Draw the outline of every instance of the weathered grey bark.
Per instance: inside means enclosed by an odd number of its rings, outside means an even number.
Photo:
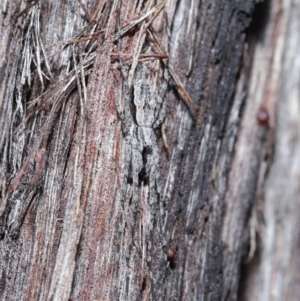
[[[0,253],[1,265],[0,292],[3,300],[295,300],[299,294],[296,280],[299,273],[299,174],[300,126],[299,97],[299,4],[289,0],[258,3],[247,1],[150,1],[105,1],[4,1],[0,3],[1,24],[0,62],[1,186]],[[164,87],[168,81],[169,85],[165,96]],[[189,103],[189,94],[195,103]]]

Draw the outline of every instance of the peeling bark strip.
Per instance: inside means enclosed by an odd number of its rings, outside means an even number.
[[[255,254],[254,200],[264,187],[265,173],[272,161],[264,162],[265,155],[271,153],[276,122],[273,88],[277,80],[261,85],[256,84],[256,59],[256,43],[248,30],[255,4],[254,0],[241,1],[117,0],[45,1],[3,0],[0,4],[0,125],[3,133],[0,137],[0,178],[1,182],[0,227],[0,295],[6,300],[237,300],[240,268],[246,250],[248,237],[244,236],[250,211],[251,239],[249,258]],[[268,194],[268,217],[272,210]],[[271,45],[276,34],[269,34]],[[295,167],[293,174],[296,179],[299,170]],[[270,240],[262,256],[270,249]],[[293,196],[299,187],[294,183]]]

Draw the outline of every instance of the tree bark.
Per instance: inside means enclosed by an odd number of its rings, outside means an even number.
[[[0,3],[0,54],[1,194],[0,219],[1,250],[0,293],[3,300],[296,300],[299,295],[297,281],[299,270],[299,201],[300,145],[298,37],[300,5],[290,0],[276,1],[180,1],[128,0],[37,1],[5,0]]]

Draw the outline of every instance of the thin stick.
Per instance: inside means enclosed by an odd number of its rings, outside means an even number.
[[[23,10],[15,16],[12,22],[12,23],[20,17],[29,11],[33,6],[37,4],[39,0],[35,0],[33,3],[28,6]]]
[[[149,16],[158,11],[160,12],[164,6],[165,4],[165,0],[163,3],[158,5],[154,7],[148,11],[141,17],[135,20],[134,19],[129,21],[131,23],[128,25],[124,27],[126,28],[121,29],[121,30],[118,34],[114,41],[115,41],[120,37],[122,36],[134,27],[143,21]]]
[[[94,21],[96,19],[97,15],[99,12],[100,10],[101,12],[103,8],[105,3],[106,3],[106,0],[101,0],[103,1],[100,1],[93,15],[92,15],[90,23]]]
[[[183,93],[185,97],[181,99],[183,99],[183,100],[188,102],[188,103],[192,108],[194,110],[194,114],[196,112],[193,100],[192,99],[189,94],[184,87],[182,83],[173,69],[171,65],[168,66],[168,67],[170,74],[172,77],[176,85],[177,89],[179,93],[181,92]]]
[[[168,67],[170,74],[172,77],[174,81],[178,92],[184,102],[186,102],[186,104],[192,108],[194,116],[195,114],[196,116],[196,111],[193,99],[191,97],[180,80],[170,63],[168,63]],[[154,33],[149,29],[148,28],[148,32],[153,40],[154,43],[160,52],[165,53],[166,53],[163,47],[159,41]]]
[[[79,4],[80,6],[83,10],[87,18],[89,23],[93,20],[92,19],[84,4],[80,1],[82,0],[79,0]]]

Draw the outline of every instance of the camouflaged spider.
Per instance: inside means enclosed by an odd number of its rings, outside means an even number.
[[[128,177],[136,188],[140,183],[149,184],[152,189],[157,184],[159,159],[156,135],[154,131],[164,120],[166,108],[163,98],[167,89],[168,73],[166,68],[163,73],[163,78],[157,85],[152,78],[151,70],[146,65],[138,64],[136,74],[133,84],[132,91],[130,94],[130,88],[123,83],[124,102],[125,101],[123,112],[117,105],[118,113],[122,120],[122,127],[126,142],[125,151],[125,158],[129,158],[130,162],[127,162],[131,174]]]

